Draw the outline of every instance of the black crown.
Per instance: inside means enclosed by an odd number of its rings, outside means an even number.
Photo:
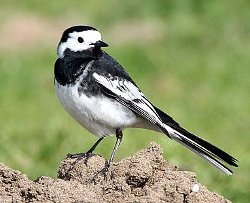
[[[66,42],[68,38],[69,33],[75,32],[79,32],[91,30],[96,30],[94,27],[81,25],[76,25],[78,26],[73,26],[68,28],[64,31],[61,39],[60,42]]]

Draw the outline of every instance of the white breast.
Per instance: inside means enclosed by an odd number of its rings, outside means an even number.
[[[126,107],[114,100],[112,100],[104,96],[91,96],[89,97],[84,94],[79,95],[78,90],[78,85],[70,86],[72,85],[67,85],[63,86],[55,81],[55,86],[58,97],[61,103],[67,112],[78,122],[85,128],[92,133],[99,137],[114,134],[117,128],[136,127],[141,121],[135,114]]]

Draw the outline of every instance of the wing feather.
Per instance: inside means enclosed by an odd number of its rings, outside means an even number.
[[[116,77],[108,77],[100,75],[96,73],[93,73],[93,77],[97,83],[101,85],[104,89],[106,93],[107,94],[115,99],[131,110],[135,112],[146,119],[157,125],[161,125],[159,124],[162,123],[160,118],[156,111],[150,102],[146,99],[144,95],[139,89],[136,85],[129,81],[128,80]]]
[[[96,82],[102,86],[104,90],[104,92],[134,112],[158,126],[170,139],[173,139],[183,145],[197,154],[208,161],[213,165],[230,176],[233,172],[219,161],[219,159],[231,165],[236,166],[237,160],[230,155],[226,153],[220,149],[183,129],[182,127],[169,116],[163,112],[159,109],[155,107],[148,101],[144,95],[134,83],[128,80],[115,77],[108,77],[100,75],[94,72],[93,76]]]

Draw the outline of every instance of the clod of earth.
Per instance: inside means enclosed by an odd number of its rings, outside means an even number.
[[[163,159],[162,150],[157,144],[151,143],[149,147],[141,151],[130,157],[114,163],[111,166],[106,180],[104,180],[103,175],[99,174],[93,182],[91,179],[96,172],[103,168],[105,160],[101,156],[95,155],[89,158],[87,163],[84,158],[78,160],[68,157],[63,160],[59,168],[57,180],[49,177],[39,177],[36,181],[29,180],[27,176],[18,171],[11,169],[0,163],[0,198],[1,202],[90,202],[92,203],[107,202],[177,202],[188,203],[205,202],[218,202],[229,203],[230,201],[215,193],[208,191],[204,186],[197,182],[194,172],[181,171],[176,168],[171,166]]]

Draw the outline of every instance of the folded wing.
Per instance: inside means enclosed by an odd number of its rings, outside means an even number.
[[[93,77],[96,82],[102,87],[103,91],[107,96],[111,97],[142,117],[148,120],[159,127],[169,138],[173,139],[184,146],[203,158],[222,171],[231,176],[232,171],[219,161],[220,160],[229,164],[236,167],[239,165],[236,164],[237,160],[222,150],[184,129],[176,122],[172,118],[150,103],[136,85],[131,81],[121,78],[115,76],[109,77],[93,73]]]

